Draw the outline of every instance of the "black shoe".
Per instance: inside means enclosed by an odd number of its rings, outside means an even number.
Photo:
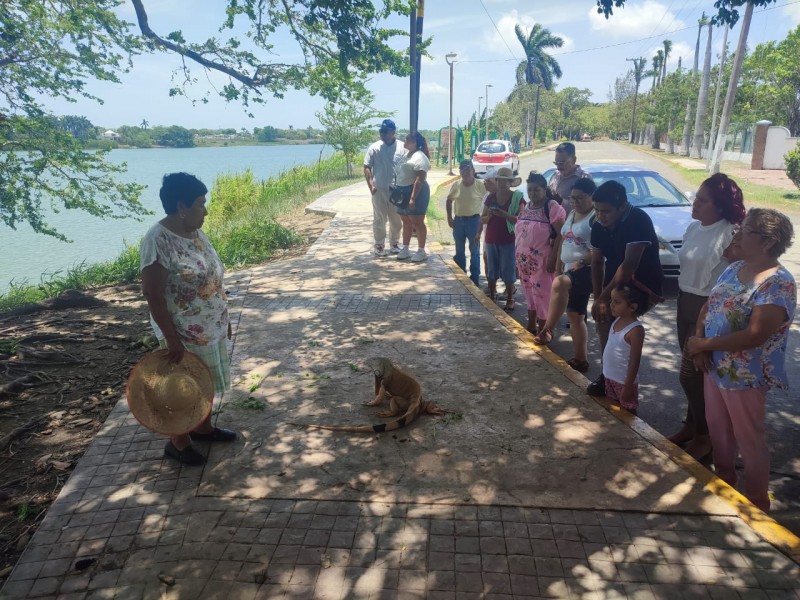
[[[605,379],[602,374],[587,387],[586,391],[590,396],[594,396],[601,397],[605,396]]]
[[[192,446],[190,445],[182,450],[178,450],[171,441],[166,444],[164,453],[166,457],[174,459],[187,466],[197,466],[205,464],[205,457]]]
[[[191,432],[189,437],[194,441],[217,442],[230,442],[235,440],[237,436],[236,432],[226,429],[215,427],[212,432],[207,433]]]

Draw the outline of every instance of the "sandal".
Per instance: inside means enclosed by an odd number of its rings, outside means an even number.
[[[513,298],[511,298],[506,301],[505,307],[504,305],[503,309],[507,312],[513,312],[515,308],[515,302]]]
[[[551,330],[545,327],[543,327],[535,337],[533,341],[535,345],[549,345],[553,338],[553,334]]]
[[[571,368],[579,372],[584,373],[588,371],[590,366],[588,361],[584,360],[580,360],[573,358],[566,362]]]

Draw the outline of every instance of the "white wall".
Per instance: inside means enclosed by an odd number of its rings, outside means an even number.
[[[785,170],[784,155],[796,148],[800,138],[796,138],[790,137],[790,133],[787,128],[780,126],[770,126],[767,132],[766,146],[764,156],[763,165],[763,169]]]

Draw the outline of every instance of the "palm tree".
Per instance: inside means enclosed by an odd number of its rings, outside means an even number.
[[[633,73],[636,86],[634,96],[630,132],[630,143],[634,143],[635,120],[637,104],[638,94],[641,81],[645,73],[644,68],[646,64],[646,57],[641,57],[637,59],[632,59],[634,65],[634,69]]]
[[[667,63],[672,48],[672,44],[671,40],[663,40],[663,57],[661,79],[659,79],[663,82],[666,77]]]
[[[140,126],[143,130],[147,130],[149,123],[146,119],[143,119]]]
[[[740,36],[735,53],[727,91],[716,140],[709,164],[709,172],[715,174],[719,172],[726,139],[731,119],[743,63],[754,6],[753,1],[748,1],[741,22]]]
[[[712,115],[710,132],[707,150],[707,160],[710,161],[715,141],[717,117],[720,94],[722,87],[722,80],[727,54],[727,38],[730,26],[726,23],[724,27],[721,58],[720,59],[718,77],[716,87],[714,106]]]
[[[655,89],[659,82],[659,78],[661,71],[661,67],[663,62],[663,51],[659,49],[656,53],[652,58],[652,69],[650,73],[653,77],[653,81],[651,91]]]
[[[532,139],[536,140],[540,94],[542,86],[549,91],[553,86],[553,78],[559,78],[563,75],[560,66],[554,58],[544,51],[549,48],[560,48],[563,44],[563,39],[554,35],[547,29],[536,23],[527,35],[519,24],[515,26],[515,32],[525,52],[526,59],[518,66],[516,76],[518,85],[537,85],[537,90]]]
[[[691,150],[691,154],[692,158],[701,158],[701,152],[704,145],[704,127],[707,113],[710,82],[711,62],[712,32],[712,25],[709,21],[708,25],[708,33],[701,84],[698,96],[694,130],[693,142]]]

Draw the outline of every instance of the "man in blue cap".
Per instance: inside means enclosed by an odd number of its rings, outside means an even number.
[[[390,253],[395,255],[400,251],[399,240],[402,224],[401,219],[396,210],[395,206],[390,203],[390,190],[394,181],[394,167],[396,159],[404,154],[404,147],[395,140],[396,124],[390,119],[384,119],[379,129],[380,140],[370,145],[364,159],[364,175],[372,196],[373,215],[374,251],[375,256],[385,256]],[[387,220],[389,224],[390,247],[387,252],[385,245]]]

